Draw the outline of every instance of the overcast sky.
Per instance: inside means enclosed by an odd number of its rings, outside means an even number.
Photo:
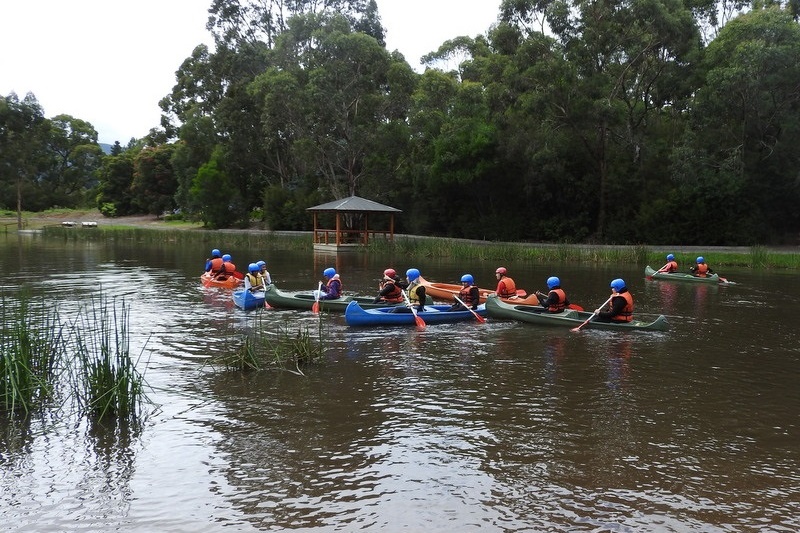
[[[175,82],[175,72],[197,44],[212,42],[206,29],[209,0],[16,0],[3,2],[0,8],[0,96],[15,92],[21,100],[28,92],[34,92],[47,118],[66,113],[89,122],[98,130],[99,142],[112,144],[118,139],[124,146],[131,137],[141,138],[160,123],[158,101],[169,93]],[[413,68],[420,70],[419,57],[438,48],[444,41],[460,35],[474,36],[485,33],[496,20],[501,0],[377,0],[389,50],[399,50]]]

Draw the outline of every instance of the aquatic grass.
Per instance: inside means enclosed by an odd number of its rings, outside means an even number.
[[[239,345],[234,349],[213,357],[209,363],[213,366],[219,366],[229,371],[259,371],[269,369],[284,370],[300,375],[304,375],[301,367],[320,363],[324,354],[324,345],[322,339],[322,314],[320,314],[319,323],[316,336],[312,335],[310,326],[293,326],[288,321],[283,324],[266,328],[263,316],[259,315],[256,325],[246,334],[239,337]]]
[[[54,398],[60,370],[59,362],[64,349],[63,330],[56,311],[46,306],[43,300],[37,304],[32,303],[30,293],[24,289],[15,301],[3,294],[1,299],[2,303],[0,337],[0,409],[10,412],[20,412],[27,413],[40,409]]]
[[[93,301],[91,306],[81,308],[72,329],[73,336],[72,343],[77,367],[76,394],[80,408],[96,420],[111,419],[136,421],[142,415],[144,402],[146,402],[144,374],[137,370],[138,357],[136,361],[130,355],[130,311],[125,302],[109,301],[101,296],[98,301]]]

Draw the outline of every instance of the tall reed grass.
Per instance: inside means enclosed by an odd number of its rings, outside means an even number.
[[[60,365],[64,351],[64,329],[55,310],[47,307],[43,301],[37,304],[33,303],[29,292],[23,290],[16,301],[4,294],[0,298],[2,305],[0,316],[2,327],[0,331],[0,410],[27,413],[40,409],[55,398],[56,388],[62,369]]]
[[[77,377],[75,391],[81,409],[97,420],[112,418],[119,420],[137,420],[142,413],[142,406],[147,399],[144,389],[144,374],[137,370],[138,360],[130,356],[130,309],[124,302],[110,301],[102,297],[89,306],[82,308],[73,326],[71,347],[74,351]]]

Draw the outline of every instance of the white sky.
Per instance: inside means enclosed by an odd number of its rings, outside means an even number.
[[[118,139],[124,146],[131,137],[141,138],[160,123],[158,101],[170,92],[175,82],[175,72],[197,44],[213,42],[205,28],[210,0],[5,0],[0,7],[0,95],[5,96],[14,91],[21,99],[31,91],[42,106],[46,117],[68,114],[91,123],[98,132],[100,142],[112,144]],[[420,70],[419,57],[438,48],[444,41],[462,35],[475,36],[486,32],[497,17],[500,0],[377,0],[389,50],[399,50],[414,69]]]

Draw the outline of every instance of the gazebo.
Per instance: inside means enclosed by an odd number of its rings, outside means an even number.
[[[380,234],[391,242],[394,236],[394,215],[403,211],[357,196],[351,196],[306,209],[313,213],[313,242],[315,250],[330,250],[335,251],[367,245],[370,239]],[[388,228],[378,230],[369,228],[370,216],[377,214],[389,214]],[[333,214],[334,227],[325,227],[320,219],[321,214]]]

